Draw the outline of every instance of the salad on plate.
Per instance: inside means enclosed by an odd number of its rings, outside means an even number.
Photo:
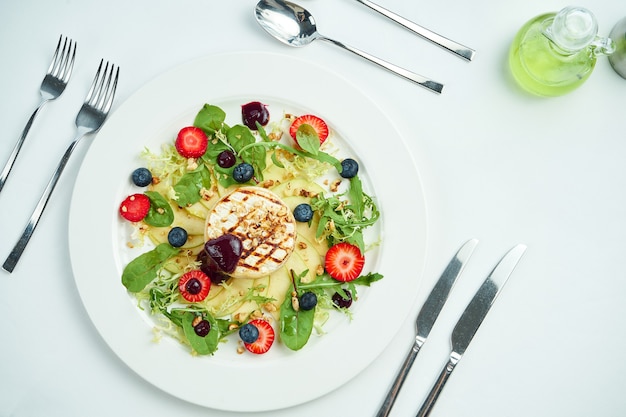
[[[351,315],[351,304],[358,300],[358,289],[382,279],[382,274],[367,271],[367,251],[380,242],[367,240],[365,231],[381,219],[374,198],[364,191],[357,160],[349,156],[340,158],[341,151],[333,141],[334,133],[323,119],[313,114],[296,115],[284,113],[274,121],[267,106],[257,100],[241,105],[241,123],[229,125],[224,111],[219,106],[206,104],[198,111],[192,125],[181,127],[176,137],[156,151],[145,148],[141,156],[143,164],[131,173],[133,191],[119,203],[120,221],[126,223],[127,245],[138,254],[124,266],[121,282],[136,300],[138,308],[149,313],[154,320],[156,339],[164,335],[178,339],[194,355],[213,355],[225,341],[235,340],[237,353],[264,354],[277,342],[294,351],[304,348],[313,333],[323,335],[325,324],[333,314]]]

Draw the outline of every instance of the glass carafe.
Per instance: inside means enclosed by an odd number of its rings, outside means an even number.
[[[509,54],[509,62],[512,74],[519,85],[529,92],[543,96],[557,96],[570,92],[585,82],[593,71],[598,55],[612,53],[614,45],[610,39],[597,37],[598,28],[595,16],[586,8],[569,6],[556,13],[546,13],[529,20],[518,32],[511,46]]]

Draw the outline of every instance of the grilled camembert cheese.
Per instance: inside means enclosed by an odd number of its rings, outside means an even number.
[[[296,239],[296,222],[288,206],[274,193],[264,188],[252,186],[246,186],[235,190],[218,201],[207,217],[205,239],[210,240],[226,234],[233,234],[241,240],[243,248],[241,257],[235,269],[230,275],[236,278],[257,278],[266,276],[281,267],[294,250]]]

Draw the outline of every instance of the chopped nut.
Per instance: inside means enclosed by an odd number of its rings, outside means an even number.
[[[269,302],[265,304],[264,303],[263,307],[266,311],[271,312],[269,313],[277,311],[277,308],[273,303]]]
[[[297,312],[298,310],[299,312],[299,301],[297,296],[293,296],[292,294],[291,300],[293,309]]]
[[[187,170],[189,171],[193,171],[198,168],[198,164],[195,158],[188,158],[187,163]]]
[[[305,249],[309,246],[304,242],[300,241],[299,243],[298,241],[298,248],[301,249]]]
[[[239,327],[236,323],[232,323],[228,326],[228,330],[234,330],[238,328]]]
[[[334,181],[330,184],[330,191],[335,192],[338,190],[339,186],[341,183],[341,179],[338,179]]]
[[[197,326],[202,320],[202,317],[200,316],[196,316],[191,323],[193,327]]]

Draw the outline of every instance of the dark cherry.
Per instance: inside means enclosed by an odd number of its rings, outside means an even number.
[[[197,256],[197,261],[201,263],[200,266],[200,270],[206,274],[210,279],[213,284],[217,285],[223,282],[228,279],[228,275],[221,271],[213,259],[209,257],[206,251],[202,250]]]
[[[202,284],[201,283],[198,279],[194,278],[192,278],[185,284],[185,288],[190,294],[195,295],[201,292],[202,288]]]
[[[236,157],[234,153],[229,150],[225,150],[219,153],[217,159],[217,164],[222,168],[229,168],[235,165],[236,161]]]
[[[353,300],[352,299],[352,295],[349,290],[344,290],[348,298],[344,298],[339,292],[335,292],[332,297],[332,300],[335,305],[340,308],[349,308],[351,305]]]
[[[269,112],[266,105],[257,101],[255,101],[242,105],[242,119],[244,124],[248,127],[253,130],[257,130],[256,122],[263,126],[265,126],[269,121]]]
[[[194,331],[198,336],[203,337],[207,336],[210,331],[211,327],[210,322],[206,320],[202,319],[195,327],[194,325]]]
[[[208,255],[216,264],[220,270],[228,274],[234,271],[241,256],[242,252],[242,242],[238,237],[232,234],[225,234],[217,238],[207,241],[204,248]]]

